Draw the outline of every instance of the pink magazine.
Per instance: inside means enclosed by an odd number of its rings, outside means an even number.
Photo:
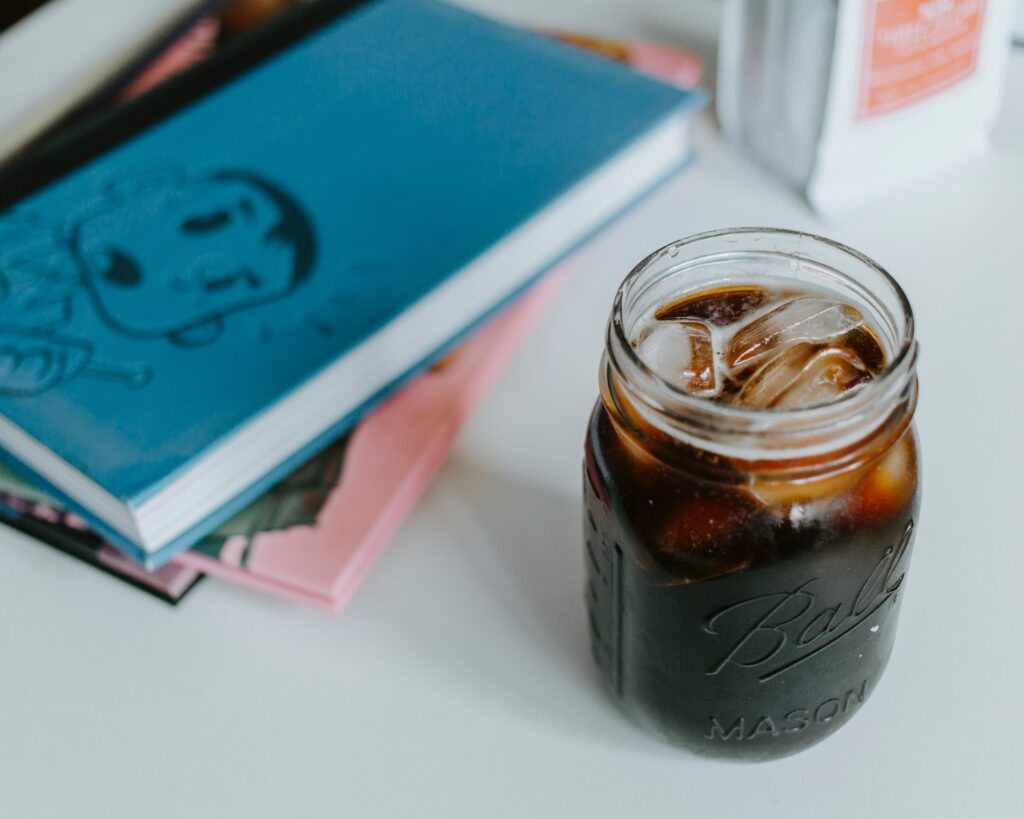
[[[423,375],[360,422],[348,440],[339,479],[322,504],[312,524],[226,537],[213,557],[205,546],[176,556],[171,565],[190,568],[334,611],[340,610],[351,596],[375,558],[400,525],[439,468],[464,421],[493,382],[557,287],[561,275],[549,275],[515,304],[434,369]]]

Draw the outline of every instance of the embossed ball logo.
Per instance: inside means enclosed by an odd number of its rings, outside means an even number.
[[[703,620],[703,631],[728,643],[728,647],[704,673],[708,676],[718,675],[731,668],[760,669],[759,682],[767,682],[826,650],[854,631],[887,603],[894,602],[905,577],[904,560],[911,540],[914,523],[910,520],[899,542],[888,548],[863,581],[852,600],[835,603],[820,600],[815,588],[819,578],[812,578],[789,590],[760,595],[731,603],[714,611]]]

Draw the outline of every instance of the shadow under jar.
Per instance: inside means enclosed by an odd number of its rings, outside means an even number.
[[[593,654],[609,686],[630,714],[672,741],[704,755],[768,760],[793,753],[822,740],[855,714],[876,686],[891,652],[919,506],[918,445],[912,421],[917,395],[912,311],[902,290],[880,266],[849,248],[818,237],[773,229],[739,229],[698,235],[658,250],[630,272],[615,298],[600,375],[601,394],[589,422],[585,447],[584,512],[588,604]],[[680,318],[710,333],[715,366],[684,385],[648,363],[638,350],[651,325]],[[758,395],[774,359],[796,355],[802,361],[832,361],[815,376],[824,399],[789,399],[801,384]],[[833,337],[824,343],[808,304],[862,319],[832,327]],[[812,319],[776,322],[780,303]]]

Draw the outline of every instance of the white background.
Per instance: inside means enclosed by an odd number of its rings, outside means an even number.
[[[795,196],[720,141],[710,114],[695,125],[699,162],[590,244],[579,256],[574,276],[465,431],[445,469],[345,612],[336,618],[209,579],[175,610],[11,532],[0,536],[0,817],[31,817],[496,817],[1024,817],[1024,559],[1022,469],[1024,459],[1024,53],[1018,50],[992,156],[880,206],[844,228],[819,225]],[[924,504],[895,653],[878,691],[853,721],[828,741],[792,759],[754,766],[702,761],[666,746],[626,721],[602,690],[589,660],[583,602],[579,485],[583,427],[594,396],[603,325],[614,289],[632,264],[653,249],[688,233],[732,225],[774,225],[824,232],[874,256],[903,282],[917,311],[922,349],[919,424],[924,450]],[[625,35],[655,36],[713,53],[715,1],[536,0],[471,2],[517,21]]]

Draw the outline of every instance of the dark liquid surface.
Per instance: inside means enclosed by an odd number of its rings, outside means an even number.
[[[911,544],[918,501],[916,441],[910,426],[884,451],[857,469],[796,485],[760,482],[738,470],[731,480],[708,480],[689,467],[685,450],[675,458],[653,455],[633,431],[626,432],[599,401],[588,429],[584,483],[587,592],[594,656],[612,690],[635,716],[675,742],[704,754],[765,759],[791,753],[824,738],[858,710],[878,681],[890,653]],[[716,302],[711,293],[683,305],[685,317],[732,323],[742,311],[765,309],[756,292],[733,289]],[[857,354],[871,375],[884,367],[884,355],[868,329],[863,350]]]

